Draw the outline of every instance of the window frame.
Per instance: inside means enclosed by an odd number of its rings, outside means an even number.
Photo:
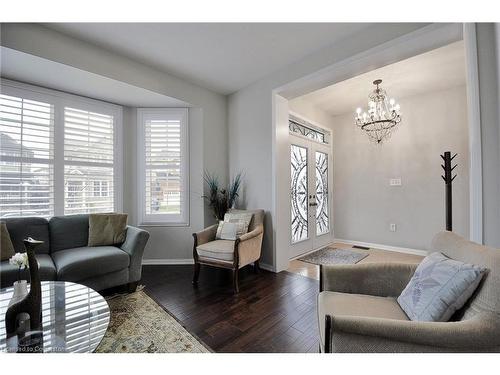
[[[71,107],[113,116],[113,186],[114,190],[113,211],[122,213],[123,207],[123,107],[103,101],[38,86],[1,78],[0,83],[0,93],[31,100],[42,101],[54,106],[54,118],[53,163],[54,173],[53,177],[54,193],[54,213],[48,217],[65,215],[64,210],[64,168],[65,164],[64,155],[64,107]]]
[[[138,226],[181,227],[186,227],[190,225],[190,164],[189,141],[189,113],[188,108],[137,108],[137,166],[138,216]],[[154,215],[146,213],[145,198],[146,200],[145,173],[146,169],[145,138],[145,122],[151,118],[161,118],[161,116],[174,116],[180,119],[181,125],[181,176],[183,188],[181,191],[182,204],[181,202],[181,215],[173,214],[160,214]]]

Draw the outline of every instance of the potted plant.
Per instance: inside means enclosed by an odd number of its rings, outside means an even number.
[[[203,196],[207,201],[209,206],[212,210],[215,218],[218,220],[223,220],[226,212],[231,208],[233,208],[238,195],[242,180],[241,173],[238,173],[230,182],[227,187],[221,187],[220,185],[218,176],[205,172],[204,180],[208,188],[209,193],[207,196]]]

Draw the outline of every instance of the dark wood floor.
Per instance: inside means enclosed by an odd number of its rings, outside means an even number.
[[[230,271],[202,266],[198,288],[194,288],[191,283],[192,266],[144,266],[141,284],[145,284],[145,291],[172,314],[188,331],[196,336],[215,352],[318,352],[318,336],[316,312],[316,298],[318,291],[318,281],[288,272],[274,273],[261,270],[259,274],[254,274],[251,267],[242,269],[240,280],[240,293],[233,296]]]

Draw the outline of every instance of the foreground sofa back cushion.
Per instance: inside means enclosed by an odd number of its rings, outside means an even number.
[[[57,216],[52,217],[49,221],[49,225],[51,245],[51,253],[67,249],[81,247],[86,247],[88,243],[89,223],[89,214],[81,214],[79,215]]]

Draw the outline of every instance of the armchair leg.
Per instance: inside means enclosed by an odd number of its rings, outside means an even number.
[[[234,293],[237,294],[239,293],[238,276],[239,269],[238,268],[234,268],[236,269],[233,269],[233,285]]]
[[[325,330],[324,335],[325,339],[324,346],[324,352],[327,353],[332,353],[331,342],[332,319],[330,315],[326,315],[325,318]]]
[[[197,285],[198,283],[199,276],[200,270],[200,264],[197,262],[195,262],[194,265],[194,271],[192,283],[193,285]]]
[[[256,260],[254,263],[254,271],[257,275],[259,273],[260,269],[259,264],[259,260]]]

